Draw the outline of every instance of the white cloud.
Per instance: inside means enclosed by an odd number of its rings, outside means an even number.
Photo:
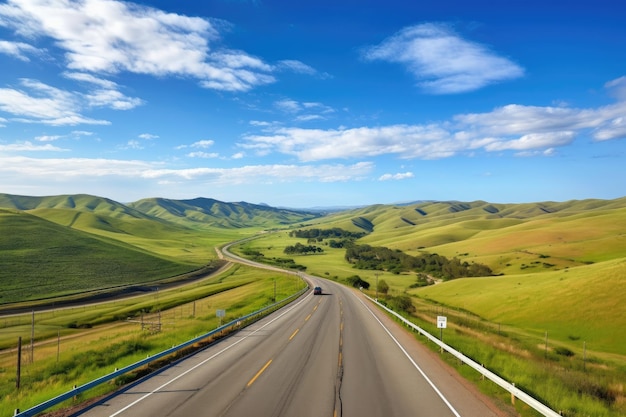
[[[508,140],[494,140],[494,142],[486,144],[484,148],[488,151],[515,150],[528,151],[528,150],[549,148],[556,146],[563,146],[571,143],[574,139],[576,133],[569,131],[562,132],[533,133],[522,136],[516,139]]]
[[[626,76],[623,76],[616,79],[610,81],[605,84],[605,88],[610,91],[608,92],[619,100],[626,101]]]
[[[188,157],[193,158],[206,158],[204,159],[213,158],[217,158],[219,157],[219,153],[211,153],[200,151],[195,151],[197,152],[192,152],[187,154]]]
[[[101,78],[99,78],[91,74],[86,73],[74,72],[66,72],[63,74],[66,78],[71,79],[96,85],[102,88],[107,89],[117,89],[118,87],[117,83]]]
[[[65,72],[63,75],[67,78],[97,86],[100,88],[93,89],[83,95],[87,104],[92,107],[108,107],[117,110],[130,110],[145,103],[139,98],[128,97],[119,91],[119,87],[115,82],[97,77],[91,74],[76,72]]]
[[[62,138],[64,136],[58,135],[41,135],[43,136],[39,136],[35,137],[35,140],[42,142],[50,142],[58,140]]]
[[[46,183],[52,179],[57,183],[70,181],[75,185],[83,182],[88,186],[93,179],[121,179],[137,181],[156,181],[160,183],[179,183],[183,181],[189,181],[220,185],[239,184],[255,184],[261,181],[295,182],[300,181],[313,181],[332,182],[364,179],[373,170],[373,164],[364,162],[350,165],[337,164],[329,165],[255,165],[232,168],[213,168],[205,167],[181,169],[172,169],[164,167],[162,163],[157,163],[133,160],[98,159],[78,158],[53,158],[43,159],[20,156],[10,157],[0,155],[0,174],[4,176],[12,176],[24,183]]]
[[[91,92],[85,95],[88,105],[94,107],[108,107],[117,110],[129,110],[141,105],[145,102],[138,98],[128,97],[116,90],[110,90],[100,89]]]
[[[301,161],[311,161],[340,158],[350,158],[371,157],[387,154],[396,154],[401,157],[406,158],[418,157],[426,159],[433,159],[450,156],[461,149],[446,130],[434,125],[419,126],[403,125],[394,125],[374,128],[365,127],[359,128],[331,130],[291,128],[277,128],[273,135],[251,135],[244,137],[245,143],[239,144],[245,149],[259,149],[274,150],[282,153],[296,155]]]
[[[482,45],[462,38],[447,25],[432,23],[427,23],[405,28],[376,46],[365,49],[364,58],[370,60],[380,60],[403,64],[418,79],[418,85],[428,92],[435,94],[449,94],[473,91],[494,83],[520,77],[525,73],[522,68],[508,59],[500,56]]]
[[[95,133],[88,131],[84,131],[76,130],[71,132],[72,134],[73,135],[77,137],[89,136],[93,136],[94,134]]]
[[[329,129],[307,129],[291,127],[266,127],[263,134],[250,134],[243,137],[243,141],[237,145],[242,148],[255,151],[259,156],[275,152],[296,156],[302,161],[372,157],[383,155],[395,155],[400,158],[438,159],[481,150],[489,152],[516,151],[518,156],[539,155],[549,156],[555,154],[555,149],[573,143],[578,137],[586,136],[599,141],[626,138],[626,100],[596,108],[551,107],[529,106],[513,104],[497,108],[490,112],[460,114],[447,121],[422,125],[391,125],[387,126]]]
[[[315,69],[308,65],[296,60],[283,60],[279,62],[278,67],[281,69],[287,69],[294,72],[304,74],[310,75],[314,75],[318,72]]]
[[[299,112],[301,109],[300,103],[294,100],[288,99],[285,99],[274,102],[275,106],[281,110],[281,111],[293,113]]]
[[[299,122],[304,122],[318,120],[324,119],[322,116],[313,114],[304,114],[306,115],[301,115],[297,116],[295,120]]]
[[[205,149],[210,147],[214,145],[214,141],[212,140],[200,140],[190,145],[190,147],[194,148],[198,148]]]
[[[405,172],[407,173],[403,173],[389,174],[391,173],[383,174],[380,178],[379,176],[379,181],[398,180],[402,180],[412,178],[415,176],[412,172]]]
[[[626,139],[626,117],[616,117],[595,132],[594,137],[597,140],[602,141],[614,139]]]
[[[31,61],[26,54],[34,54],[39,53],[39,50],[35,48],[28,44],[21,42],[13,42],[2,40],[0,40],[0,54],[6,54],[25,62]]]
[[[21,79],[21,85],[27,89],[0,88],[0,110],[18,116],[18,121],[33,123],[37,122],[52,125],[102,124],[109,124],[109,121],[90,119],[80,114],[82,96],[77,94],[59,89],[31,79]]]
[[[143,133],[145,134],[140,134],[138,137],[145,140],[151,140],[158,139],[159,137],[159,136],[147,133]]]
[[[306,122],[326,119],[326,115],[334,113],[335,109],[318,102],[300,102],[290,99],[284,99],[274,102],[274,106],[283,112],[294,116],[294,122]],[[265,126],[269,126],[268,122]]]
[[[60,148],[49,144],[42,145],[34,144],[28,141],[24,142],[5,145],[0,144],[0,152],[21,152],[25,151],[30,152],[43,151],[50,152],[48,151],[57,152],[67,151],[67,149]]]
[[[129,140],[126,145],[121,146],[118,148],[125,150],[131,149],[134,150],[140,150],[144,149],[144,146],[137,140],[132,139],[134,140]]]
[[[218,49],[219,29],[227,26],[222,22],[170,13],[134,3],[109,0],[95,0],[76,2],[60,0],[11,0],[0,9],[0,25],[14,29],[16,34],[30,38],[50,37],[64,53],[68,69],[82,72],[112,74],[126,71],[139,74],[189,76],[196,78],[203,86],[220,90],[245,91],[256,86],[276,81],[270,74],[273,68],[259,59],[240,51]]]

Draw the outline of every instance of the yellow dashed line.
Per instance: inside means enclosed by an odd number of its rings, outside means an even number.
[[[307,321],[311,318],[311,314],[309,314],[305,319],[305,321]]]
[[[296,329],[290,337],[289,340],[291,341],[296,335],[299,331],[299,329]]]
[[[247,387],[250,387],[263,372],[268,368],[272,361],[271,358],[257,373],[252,379],[248,382]]]

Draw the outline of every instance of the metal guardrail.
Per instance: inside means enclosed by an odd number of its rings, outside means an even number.
[[[71,390],[22,412],[16,411],[13,417],[32,417],[50,408],[74,397],[99,385],[132,371],[136,369],[173,354],[194,344],[202,341],[224,330],[237,325],[238,323],[262,314],[280,305],[294,300],[310,289],[307,287],[293,295],[259,310],[231,321],[209,332],[167,350],[161,352],[123,368],[80,386],[76,387]]]
[[[546,417],[561,417],[561,415],[528,394],[521,390],[486,368],[459,352],[408,320],[392,310],[388,308],[374,299],[364,294],[370,300],[388,312],[396,317],[408,326],[427,338],[438,346],[458,359],[463,363],[469,366],[505,390],[511,393],[512,396],[522,401]]]

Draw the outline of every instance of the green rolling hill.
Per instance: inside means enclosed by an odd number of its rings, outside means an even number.
[[[142,200],[129,204],[130,207],[154,218],[162,219],[174,223],[197,228],[217,227],[222,228],[273,228],[305,221],[318,217],[318,214],[270,207],[243,202],[235,203],[227,203],[208,198],[199,198],[188,200],[175,200],[160,198],[151,198]]]
[[[0,209],[0,266],[0,285],[2,289],[0,293],[0,304],[33,300],[63,296],[89,291],[99,290],[163,279],[198,268],[198,265],[166,259],[121,241],[107,238],[63,226],[22,211]]]
[[[394,294],[408,294],[430,300],[451,308],[470,312],[493,323],[503,323],[533,333],[539,340],[546,330],[559,342],[579,348],[581,339],[603,352],[623,353],[624,336],[615,331],[626,327],[626,294],[620,289],[626,281],[626,198],[611,200],[588,200],[518,204],[497,204],[480,201],[470,202],[423,202],[405,205],[379,205],[341,212],[316,220],[311,227],[320,228],[337,227],[353,231],[370,232],[357,243],[386,247],[414,255],[434,253],[470,263],[474,262],[488,265],[497,276],[456,279],[421,288],[410,288],[416,281],[415,274],[394,274],[385,270],[381,276],[389,283]],[[355,270],[344,259],[344,250],[324,247],[323,255],[294,257],[296,262],[307,266],[309,271],[321,274],[336,274],[340,280],[357,273],[371,283],[375,271]],[[271,246],[273,257],[281,254],[280,239],[268,237],[266,242],[260,241],[250,248],[262,251]],[[292,245],[295,240],[282,239]]]
[[[215,247],[225,242],[244,237],[264,228],[283,227],[289,223],[309,220],[317,215],[244,203],[224,203],[210,199],[180,200],[150,199],[125,205],[106,198],[88,195],[71,195],[35,197],[0,194],[0,300],[1,304],[66,296],[92,291],[166,280],[201,268],[216,259]]]

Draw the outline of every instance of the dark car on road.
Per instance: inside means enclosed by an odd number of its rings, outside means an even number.
[[[315,296],[316,295],[321,295],[322,293],[322,288],[318,286],[316,287],[315,287],[313,292]]]

